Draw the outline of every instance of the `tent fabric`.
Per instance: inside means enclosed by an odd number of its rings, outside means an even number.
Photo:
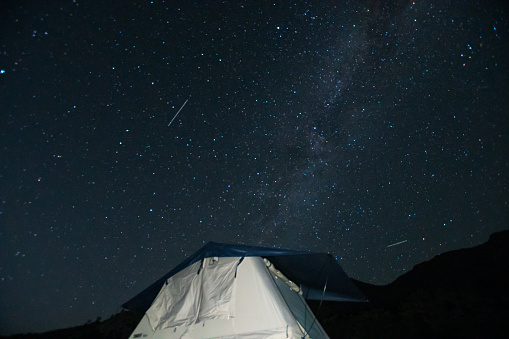
[[[296,284],[278,270],[270,268],[275,266],[266,259],[265,258],[266,265],[269,267],[269,271],[271,273],[276,284],[290,310],[300,326],[303,333],[310,338],[318,338],[323,337],[325,332],[317,320],[302,296],[302,290],[296,290]]]
[[[304,292],[304,298],[310,300],[315,299],[366,302],[365,298],[359,290],[353,284],[334,258],[330,254],[257,247],[244,245],[224,244],[210,242],[140,293],[122,305],[126,309],[142,314],[146,312],[149,308],[161,289],[168,279],[184,269],[207,258],[235,257],[239,258],[252,257],[261,257],[269,260],[293,282],[303,286]],[[328,288],[323,292],[326,283]]]
[[[309,338],[328,338],[300,294],[292,289],[290,281],[281,274],[277,275],[270,271],[262,258],[258,257],[239,258],[223,257],[221,258],[207,258],[188,267],[168,280],[140,323],[131,336],[131,338],[226,338],[248,339],[255,338],[292,338],[296,339]],[[216,310],[206,307],[203,314],[195,305],[203,302],[200,296],[204,297],[207,292],[202,294],[193,283],[202,282],[204,291],[207,279],[211,282],[222,274],[220,285],[216,287],[216,298],[210,298],[211,302],[219,301],[219,305],[226,306],[225,300],[229,300],[227,307],[220,307]],[[159,301],[167,299],[167,290],[181,291],[182,298],[175,298],[180,307],[168,307],[167,303]],[[194,295],[198,301],[185,302],[188,296]],[[190,275],[203,275],[203,278],[193,279]],[[236,274],[231,275],[235,266]],[[231,288],[231,293],[225,291]],[[224,271],[228,277],[223,276]]]
[[[235,258],[225,258],[221,261],[211,258],[208,264],[204,265],[200,273],[201,262],[197,262],[168,279],[167,284],[172,288],[164,288],[146,313],[154,330],[171,327],[193,324],[207,319],[226,318],[231,314],[230,309],[234,279],[239,260]]]

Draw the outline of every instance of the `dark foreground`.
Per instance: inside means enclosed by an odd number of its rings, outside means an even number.
[[[354,281],[370,301],[370,305],[363,311],[357,304],[357,310],[348,310],[348,305],[324,304],[317,313],[325,330],[333,338],[373,338],[377,337],[392,338],[509,338],[509,230],[493,234],[487,243],[475,247],[448,252],[415,266],[411,271],[401,276],[389,285],[377,286]]]
[[[324,328],[331,338],[459,338],[509,338],[509,230],[493,234],[487,243],[471,248],[448,252],[415,266],[411,271],[401,276],[390,284],[383,286],[370,285],[359,281],[353,281],[370,300],[369,305],[328,303],[313,302],[311,306]],[[87,323],[81,326],[38,334],[15,335],[7,338],[59,339],[64,338],[128,338],[142,316],[127,312],[122,312],[106,320]]]

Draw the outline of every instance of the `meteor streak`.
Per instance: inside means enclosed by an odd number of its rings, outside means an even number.
[[[397,242],[387,246],[387,248],[398,245],[402,244],[408,241],[409,240],[402,240],[404,241]]]
[[[187,99],[175,115],[168,125],[168,127],[170,126],[180,112],[186,104],[187,103],[189,99]]]

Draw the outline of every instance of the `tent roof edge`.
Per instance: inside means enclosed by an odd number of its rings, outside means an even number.
[[[123,308],[142,314],[148,309],[157,295],[161,287],[167,279],[196,262],[209,257],[249,257],[253,256],[266,257],[279,269],[295,282],[307,285],[313,287],[323,287],[324,282],[327,280],[332,266],[332,278],[338,281],[334,284],[329,283],[331,292],[336,293],[341,290],[352,298],[361,301],[367,300],[353,284],[337,262],[330,254],[273,248],[260,247],[244,245],[209,242],[188,257],[181,263],[175,267],[141,292],[122,305]],[[324,266],[327,262],[331,265],[324,272]],[[306,275],[310,276],[314,279],[310,280]],[[326,293],[324,300],[328,299]]]

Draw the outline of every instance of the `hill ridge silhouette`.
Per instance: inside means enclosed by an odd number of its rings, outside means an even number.
[[[331,338],[368,338],[379,337],[402,338],[446,338],[453,337],[476,338],[506,338],[509,332],[509,229],[491,234],[487,242],[473,247],[445,252],[417,265],[387,285],[374,285],[351,279],[369,300],[369,304],[358,303],[310,302],[310,306]],[[70,338],[127,338],[132,332],[142,316],[131,312],[124,311],[102,321],[98,320],[79,326],[37,334],[20,334],[1,338],[57,339]]]

